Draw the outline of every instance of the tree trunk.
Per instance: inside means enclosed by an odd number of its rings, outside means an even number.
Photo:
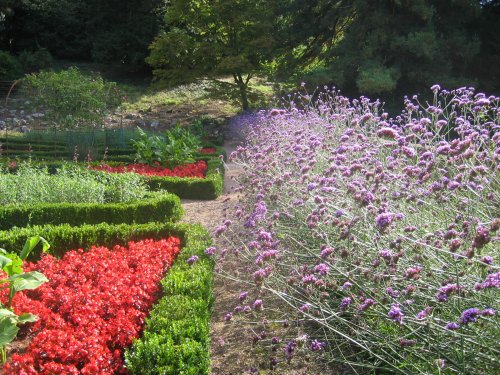
[[[246,81],[244,80],[240,73],[234,75],[235,83],[236,83],[239,89],[240,93],[240,97],[242,108],[245,112],[249,109],[249,105],[247,92],[248,82],[250,78],[250,76],[247,77]]]

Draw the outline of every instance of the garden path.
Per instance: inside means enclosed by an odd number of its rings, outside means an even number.
[[[261,347],[252,345],[252,339],[255,335],[255,330],[262,331],[263,328],[240,321],[236,324],[224,321],[224,316],[233,309],[241,291],[241,283],[227,278],[216,272],[214,284],[214,290],[215,304],[211,324],[211,347],[212,375],[260,374],[260,369],[269,369],[269,351]],[[211,234],[226,218],[230,218],[235,205],[242,196],[233,190],[239,185],[235,179],[242,171],[241,167],[228,161],[226,166],[223,195],[213,201],[181,200],[185,212],[182,222],[197,223],[204,225]],[[295,360],[281,368],[276,372],[268,372],[292,375],[316,375],[329,373],[310,357]],[[243,140],[236,137],[227,141],[224,146],[228,157]],[[232,269],[237,274],[240,270],[244,272],[245,265],[231,257],[232,261],[226,260],[224,266]],[[215,246],[223,244],[217,244],[217,238],[214,238]]]

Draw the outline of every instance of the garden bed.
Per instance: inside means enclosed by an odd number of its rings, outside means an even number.
[[[79,227],[71,227],[67,225],[26,228],[20,230],[0,232],[0,246],[14,248],[28,236],[40,233],[52,243],[50,253],[56,255],[64,255],[69,245],[87,249],[95,245],[110,246],[150,237],[150,244],[155,239],[173,236],[179,238],[182,249],[171,269],[161,281],[162,290],[161,297],[147,319],[144,333],[125,353],[125,365],[130,373],[179,373],[208,374],[210,366],[209,351],[209,319],[212,303],[213,261],[205,254],[205,250],[211,243],[208,233],[199,225],[150,223],[141,225],[114,225],[102,224],[95,226],[87,225]],[[85,345],[94,341],[87,335],[68,346],[65,334],[59,332],[33,339],[32,345],[39,343],[44,345],[44,351],[48,351],[51,345],[67,344],[61,350],[74,351],[52,368],[48,366],[45,372],[26,372],[30,373],[53,373],[60,370],[69,374],[66,360],[82,359],[78,365],[82,367],[82,360],[86,361],[90,373],[120,373],[106,370],[98,371],[93,366],[97,364],[94,355],[98,356],[103,354],[94,348],[84,355]],[[108,336],[106,345],[129,343],[137,331],[128,331],[108,323],[112,336],[117,333],[121,334],[119,340]],[[108,359],[107,365],[114,366],[123,362],[123,356],[108,347],[104,351]],[[95,265],[98,268],[116,261],[109,257],[107,262],[100,262],[100,258],[87,260],[89,264]],[[141,266],[144,257],[141,250],[137,252],[137,267]],[[58,308],[79,310],[71,304],[64,303]],[[111,278],[104,288],[104,292],[115,283],[115,277]],[[84,254],[69,253],[63,259],[80,257]],[[53,266],[53,258],[47,258],[40,261]],[[140,320],[145,316],[140,308],[135,318]],[[50,284],[62,276],[49,276]],[[34,249],[33,260],[40,255],[40,251]],[[84,259],[76,259],[84,269]],[[139,243],[138,251],[148,241]],[[87,256],[92,258],[96,253],[91,251]],[[101,247],[98,251],[109,254]],[[53,358],[45,352],[44,357]],[[38,324],[43,325],[45,321],[41,320]],[[79,276],[85,274],[78,271]]]

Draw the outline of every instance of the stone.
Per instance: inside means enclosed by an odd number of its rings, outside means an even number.
[[[159,125],[160,124],[159,121],[152,121],[150,125],[151,128],[157,128]]]

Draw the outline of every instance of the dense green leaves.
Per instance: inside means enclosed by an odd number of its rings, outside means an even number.
[[[277,44],[273,32],[274,15],[268,1],[259,0],[255,1],[247,0],[234,1],[230,0],[211,1],[183,0],[173,0],[167,8],[165,19],[168,30],[157,37],[151,46],[151,53],[147,61],[153,68],[153,72],[157,80],[168,85],[191,82],[203,77],[219,78],[221,76],[231,76],[238,90],[243,109],[249,109],[248,94],[248,84],[253,75],[262,71],[263,65],[274,57]]]
[[[42,72],[26,76],[24,83],[25,94],[30,97],[34,107],[48,109],[46,118],[52,122],[54,126],[65,128],[93,127],[98,128],[103,127],[105,116],[121,102],[121,93],[114,82],[106,82],[99,76],[90,76],[83,74],[74,66],[66,70],[59,72]]]

